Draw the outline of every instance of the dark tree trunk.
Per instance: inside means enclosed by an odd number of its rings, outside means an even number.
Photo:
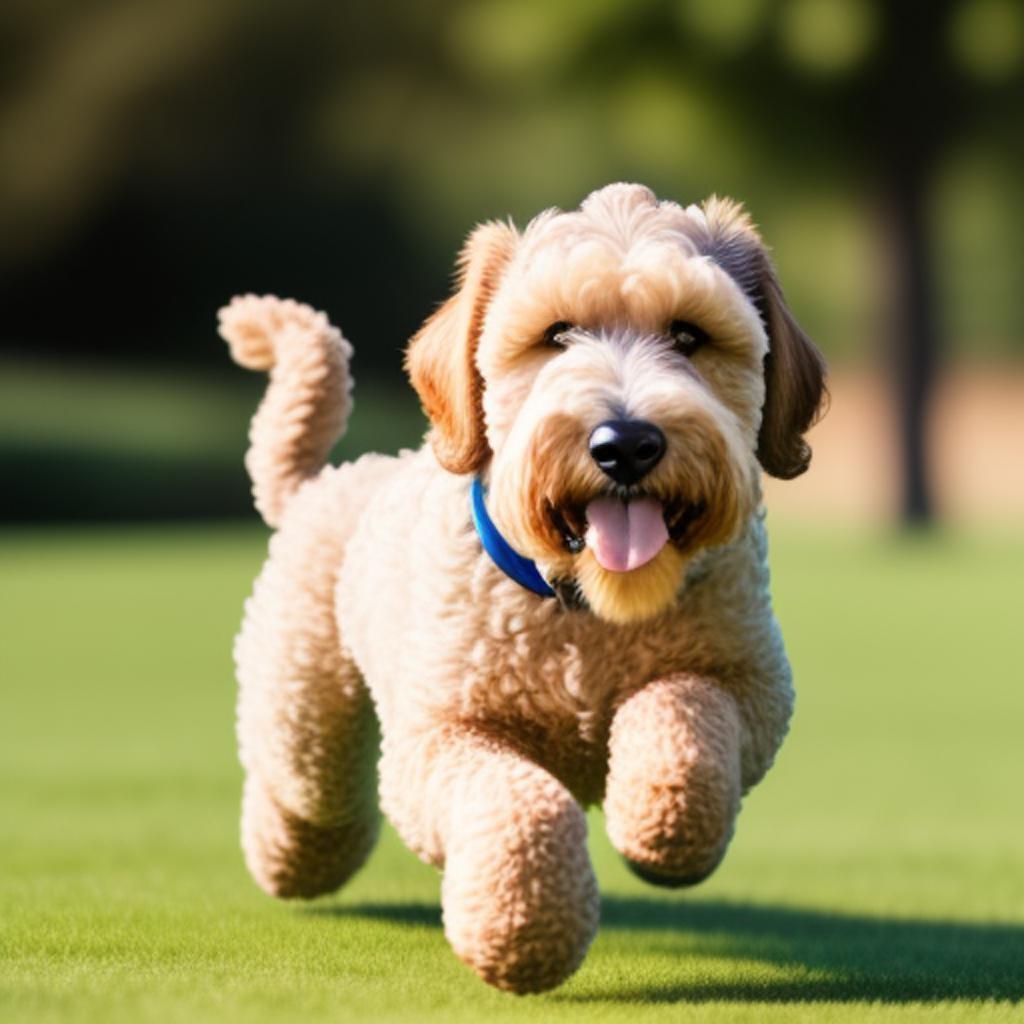
[[[939,355],[928,204],[930,179],[928,168],[915,162],[896,168],[891,180],[886,213],[889,222],[890,268],[892,273],[891,358],[898,417],[901,480],[900,511],[903,524],[914,527],[931,524],[936,516],[929,461],[928,417]]]
[[[871,110],[877,130],[874,141],[888,227],[891,309],[890,367],[893,373],[898,414],[901,479],[901,519],[906,526],[930,525],[936,513],[929,469],[928,414],[940,352],[930,226],[930,198],[937,165],[956,118],[956,100],[944,62],[951,0],[905,0],[899,3],[878,6],[886,27]]]

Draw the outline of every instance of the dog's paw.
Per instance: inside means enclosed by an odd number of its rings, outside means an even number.
[[[218,331],[230,347],[232,358],[241,365],[249,369],[267,371],[277,362],[277,347],[281,339],[297,330],[304,335],[333,332],[326,315],[291,299],[281,299],[273,295],[259,296],[248,294],[236,297],[218,312]]]
[[[658,872],[650,867],[624,857],[625,864],[636,877],[649,884],[666,888],[684,888],[696,886],[706,880],[717,868],[720,860],[708,867],[682,874],[667,874]]]

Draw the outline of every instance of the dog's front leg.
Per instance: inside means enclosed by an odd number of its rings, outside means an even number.
[[[566,788],[547,771],[493,737],[458,728],[422,737],[417,742],[385,736],[381,773],[382,805],[400,833],[418,855],[444,869],[442,896],[445,933],[456,954],[490,984],[519,993],[542,991],[559,984],[579,966],[596,930],[599,912],[597,887],[586,848],[585,814]]]
[[[711,681],[687,673],[649,683],[626,700],[615,713],[610,734],[610,757],[605,800],[606,827],[613,844],[637,874],[649,882],[671,886],[695,884],[709,875],[719,863],[730,840],[741,794],[740,753],[741,724],[736,702],[726,691]]]

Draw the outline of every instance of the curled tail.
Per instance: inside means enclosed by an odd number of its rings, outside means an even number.
[[[269,526],[277,526],[292,495],[304,481],[317,474],[325,464],[331,448],[344,431],[351,407],[350,344],[323,314],[295,301],[271,296],[244,295],[235,298],[218,313],[219,333],[228,342],[233,360],[248,369],[269,371],[269,386],[251,424],[245,463],[252,481],[255,505]]]

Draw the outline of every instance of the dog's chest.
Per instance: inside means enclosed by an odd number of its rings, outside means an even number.
[[[701,666],[709,655],[693,624],[677,614],[642,628],[612,627],[586,612],[562,612],[552,604],[539,606],[499,583],[489,603],[476,605],[472,620],[463,625],[475,639],[445,669],[449,683],[443,695],[445,714],[506,738],[531,752],[586,802],[599,800],[605,773],[608,732],[615,709],[626,697],[652,679]]]
[[[447,494],[452,485],[440,478],[445,487],[415,503],[397,503],[386,493],[370,507],[349,547],[336,594],[340,638],[371,689],[385,734],[458,722],[498,735],[529,751],[587,801],[599,798],[604,776],[608,732],[615,710],[627,696],[655,678],[686,671],[715,675],[724,662],[736,660],[750,618],[746,598],[736,599],[746,588],[728,583],[749,569],[706,577],[679,607],[643,624],[617,627],[586,611],[565,611],[555,600],[538,598],[504,575],[481,549],[477,536],[465,526],[465,494]],[[430,507],[431,516],[413,515],[422,507]]]
[[[533,623],[525,622],[519,615],[504,615],[499,611],[489,616],[483,634],[468,652],[458,696],[460,713],[469,717],[513,715],[540,723],[573,720],[584,733],[594,716],[599,714],[643,669],[632,663],[620,645],[611,644],[599,631],[546,619]]]

